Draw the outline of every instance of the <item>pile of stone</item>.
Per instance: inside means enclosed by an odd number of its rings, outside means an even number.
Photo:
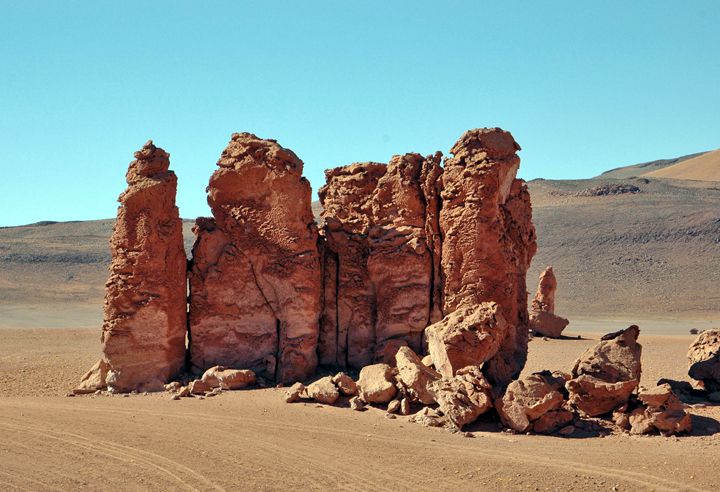
[[[691,345],[688,352],[689,366],[689,376],[693,379],[697,381],[699,387],[709,393],[709,398],[715,401],[720,401],[720,329],[704,330]]]
[[[459,337],[447,336],[452,331],[446,322],[445,336],[428,345],[431,353],[422,360],[410,347],[401,347],[396,354],[394,367],[385,363],[364,366],[356,383],[344,373],[321,379],[307,387],[298,383],[288,391],[286,401],[314,400],[325,404],[336,404],[342,395],[351,398],[349,402],[353,409],[362,410],[369,404],[386,408],[389,414],[408,415],[415,410],[409,421],[429,426],[459,429],[474,422],[482,415],[494,409],[504,427],[514,432],[571,435],[578,429],[588,428],[600,420],[600,426],[616,425],[620,429],[635,434],[659,433],[669,435],[691,431],[691,417],[668,383],[649,389],[639,388],[642,346],[637,342],[639,328],[635,326],[604,336],[598,344],[581,355],[570,374],[546,371],[531,374],[511,382],[500,395],[483,374],[482,365],[461,365],[467,361],[457,357],[466,351],[452,351]],[[462,329],[462,324],[454,324],[453,328]]]

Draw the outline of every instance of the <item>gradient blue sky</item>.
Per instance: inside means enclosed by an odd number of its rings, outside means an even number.
[[[107,218],[115,215],[117,195],[124,189],[124,174],[134,151],[150,138],[171,153],[171,165],[179,177],[178,203],[183,218],[208,214],[204,187],[232,131],[250,131],[293,149],[305,163],[305,173],[316,189],[324,182],[323,169],[357,161],[387,161],[394,153],[447,151],[466,128],[497,125],[511,131],[522,147],[521,178],[587,178],[613,167],[720,147],[720,1],[491,1],[234,2],[166,1],[0,1],[0,226],[40,221]]]

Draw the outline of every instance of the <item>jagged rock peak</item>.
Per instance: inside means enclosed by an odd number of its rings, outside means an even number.
[[[285,170],[298,176],[302,175],[303,163],[292,150],[283,147],[273,139],[262,139],[251,133],[243,132],[232,134],[229,144],[223,151],[217,163],[218,167],[232,168],[239,170],[246,166],[261,164],[278,172]]]
[[[511,133],[496,127],[494,128],[483,128],[467,130],[455,144],[450,151],[456,158],[471,155],[482,152],[486,153],[489,158],[494,159],[502,158],[510,156],[522,149],[514,139]]]
[[[152,140],[148,140],[141,149],[134,153],[135,160],[131,162],[126,176],[128,184],[132,184],[136,180],[141,177],[155,177],[168,171],[170,163],[169,160],[169,153],[162,149],[154,145]]]

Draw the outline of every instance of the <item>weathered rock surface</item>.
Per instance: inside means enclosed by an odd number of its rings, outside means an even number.
[[[662,384],[650,389],[641,388],[636,399],[631,400],[628,404],[621,407],[613,413],[613,420],[618,426],[635,434],[649,434],[657,432],[667,436],[684,432],[692,432],[692,417],[685,410],[685,406],[674,393],[670,384]]]
[[[424,407],[415,414],[409,418],[409,422],[419,424],[430,427],[441,427],[445,425],[446,419],[438,415],[436,411],[429,407]]]
[[[190,351],[193,370],[201,370],[216,365],[251,369],[265,377],[282,382],[303,380],[314,373],[317,363],[316,353],[320,318],[321,277],[317,230],[310,205],[311,193],[309,182],[302,176],[303,163],[293,152],[282,147],[275,140],[264,140],[248,133],[236,133],[222,154],[208,187],[208,201],[215,219],[198,219],[195,229],[196,239],[190,276]]]
[[[491,301],[497,302],[506,323],[495,325],[491,338],[499,341],[499,348],[483,367],[483,371],[493,384],[504,386],[519,374],[526,361],[528,332],[527,294],[525,284],[525,275],[536,249],[535,231],[531,221],[531,211],[529,195],[523,181],[515,179],[520,161],[516,153],[520,148],[509,133],[496,128],[470,130],[461,137],[451,150],[453,157],[446,160],[442,177],[442,205],[439,222],[443,239],[441,261],[444,283],[444,314],[449,314],[464,305],[472,306]]]
[[[353,396],[357,395],[358,391],[357,385],[351,377],[344,373],[341,372],[332,377],[332,381],[336,386],[342,395],[347,396]]]
[[[85,394],[94,393],[95,391],[107,389],[107,375],[110,368],[109,364],[101,358],[95,365],[82,376],[80,383],[73,391],[74,394]]]
[[[305,388],[305,391],[302,397],[314,400],[320,403],[331,405],[335,403],[339,398],[340,394],[333,381],[331,376],[326,376],[314,382]]]
[[[710,392],[715,392],[720,391],[720,329],[705,330],[699,335],[691,345],[688,352],[689,366],[689,374],[691,378],[702,382],[706,390]]]
[[[357,383],[360,398],[367,403],[387,403],[393,399],[397,393],[397,388],[393,379],[393,370],[388,364],[375,364],[366,366],[361,369]]]
[[[583,414],[593,417],[608,413],[628,401],[629,397],[638,386],[641,374],[641,357],[642,347],[637,341],[640,329],[634,325],[626,329],[603,336],[600,343],[584,352],[576,362],[572,372],[572,379],[567,382],[566,387],[569,392],[569,402]]]
[[[458,370],[468,366],[481,365],[496,355],[504,336],[508,329],[506,322],[497,303],[490,302],[474,305],[463,305],[447,315],[440,321],[430,326],[426,330],[428,349],[436,370],[444,377],[452,377]]]
[[[246,388],[256,383],[256,376],[253,371],[245,369],[236,369],[226,368],[222,366],[214,366],[206,371],[201,378],[203,382],[212,388],[219,388],[227,390],[236,390]]]
[[[398,371],[397,379],[403,384],[412,400],[427,405],[433,404],[435,401],[433,396],[428,389],[428,385],[442,376],[438,372],[424,365],[418,355],[408,347],[401,347],[397,352],[395,357]]]
[[[286,403],[292,403],[300,401],[301,397],[304,393],[306,388],[303,383],[297,382],[290,387],[286,390],[284,399]]]
[[[554,314],[555,308],[555,294],[557,286],[557,281],[551,266],[549,266],[541,273],[538,288],[532,303],[529,315],[530,329],[536,334],[543,336],[554,338],[559,338],[569,323],[567,319],[561,317]]]
[[[549,412],[559,410],[565,398],[562,391],[566,381],[564,375],[544,372],[534,373],[509,384],[503,397],[496,402],[496,408],[504,425],[521,433],[532,429],[533,423]],[[551,428],[559,426],[554,420],[559,417],[562,421],[566,415],[560,414],[545,419],[540,423],[541,432],[546,432]]]
[[[106,288],[102,340],[104,357],[109,366],[107,377],[108,390],[119,392],[140,391],[158,391],[183,369],[185,360],[186,314],[186,258],[183,246],[182,223],[175,203],[177,177],[169,168],[169,155],[149,141],[135,155],[126,175],[128,187],[119,197],[120,206],[110,242],[112,260]]]
[[[442,378],[431,383],[429,389],[443,414],[448,418],[450,422],[459,428],[474,421],[493,406],[491,394],[492,387],[483,374],[479,366],[470,366],[459,370],[455,376]]]
[[[439,202],[440,153],[425,158],[416,153],[393,157],[388,165],[373,163],[359,163],[326,171],[326,184],[319,191],[323,212],[325,242],[323,255],[324,303],[319,347],[320,363],[358,368],[376,361],[390,362],[388,354],[394,355],[400,343],[408,344],[416,353],[422,350],[422,332],[427,325],[441,317]]]

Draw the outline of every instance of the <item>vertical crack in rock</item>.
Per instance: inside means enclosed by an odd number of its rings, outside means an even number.
[[[208,187],[208,201],[215,219],[198,219],[195,229],[196,235],[193,266],[190,275],[192,290],[190,314],[193,370],[198,371],[217,365],[251,369],[269,378],[284,382],[303,380],[313,374],[316,366],[322,283],[317,230],[310,206],[311,192],[309,183],[302,175],[303,163],[293,152],[282,147],[275,140],[264,140],[248,133],[233,134],[228,147],[224,150]]]
[[[504,332],[495,334],[502,339],[496,353],[486,355],[487,362],[482,369],[490,382],[498,386],[504,386],[517,376],[524,365],[527,353],[527,294],[525,284],[525,274],[536,249],[534,228],[531,221],[531,210],[528,192],[523,182],[514,178],[521,162],[515,152],[521,149],[508,132],[496,128],[470,130],[461,137],[451,150],[453,157],[446,160],[443,175],[442,207],[440,214],[440,225],[443,237],[441,262],[444,276],[443,304],[445,314],[451,313],[463,305],[476,305],[488,301],[498,302],[506,323],[497,325]]]
[[[177,177],[169,168],[169,155],[149,141],[135,155],[135,160],[130,164],[126,177],[128,188],[119,197],[120,206],[110,242],[112,261],[106,288],[102,341],[104,357],[108,364],[107,385],[110,390],[122,392],[159,390],[169,380],[180,372],[185,365],[187,317],[186,257],[183,246],[182,223],[175,203]]]
[[[440,269],[439,184],[441,153],[425,157],[418,154],[407,154],[393,157],[388,165],[373,163],[359,163],[326,171],[326,184],[319,192],[323,210],[324,228],[322,233],[326,240],[324,259],[326,266],[336,262],[335,284],[328,284],[330,275],[326,272],[326,299],[320,337],[320,353],[327,354],[334,346],[335,360],[356,368],[393,356],[399,345],[410,345],[416,352],[422,352],[422,333],[428,323],[441,317]],[[332,290],[338,303],[332,307],[327,301]],[[335,323],[330,322],[333,308],[337,310]]]

